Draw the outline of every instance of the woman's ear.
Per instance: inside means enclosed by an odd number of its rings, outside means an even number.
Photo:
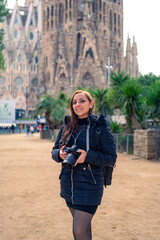
[[[92,109],[93,111],[94,104],[92,100],[90,103],[90,109]]]

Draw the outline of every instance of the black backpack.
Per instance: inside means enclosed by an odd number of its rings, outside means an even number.
[[[103,167],[104,179],[104,185],[105,187],[111,185],[112,181],[112,176],[113,170],[116,166],[116,163],[113,165]],[[97,136],[97,144],[99,151],[100,149],[100,144],[101,130],[102,132],[101,128],[97,128],[96,132]]]

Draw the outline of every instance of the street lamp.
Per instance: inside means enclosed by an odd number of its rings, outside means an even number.
[[[112,66],[110,64],[110,57],[108,57],[108,65],[106,65],[106,67],[108,70],[108,89],[110,89],[110,73]]]

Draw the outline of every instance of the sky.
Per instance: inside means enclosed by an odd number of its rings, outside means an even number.
[[[142,74],[147,74],[151,72],[156,75],[160,75],[160,26],[159,28],[160,20],[160,0],[123,0],[124,8],[124,55],[125,53],[126,45],[128,34],[132,41],[134,36],[137,43],[138,53],[138,57],[139,69]],[[8,4],[9,8],[13,8],[16,1],[14,0],[8,0]],[[25,0],[19,0],[18,3],[23,6]]]

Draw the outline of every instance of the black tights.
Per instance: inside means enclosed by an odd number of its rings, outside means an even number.
[[[92,239],[91,226],[91,222],[93,215],[89,213],[81,211],[71,208],[69,208],[71,213],[73,217],[73,231],[74,239],[77,240],[90,240]]]

